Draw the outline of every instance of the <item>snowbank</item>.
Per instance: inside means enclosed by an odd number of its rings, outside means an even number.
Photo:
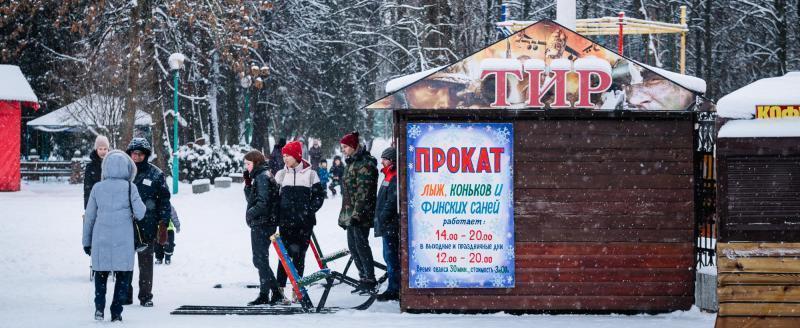
[[[721,98],[717,103],[717,109],[719,117],[743,119],[749,119],[754,117],[756,113],[756,106],[763,105],[796,105],[800,104],[800,93],[797,91],[800,86],[800,71],[786,73],[784,76],[763,79],[756,81],[737,90]]]
[[[800,137],[800,118],[785,118],[781,119],[760,119],[738,120],[732,120],[725,123],[720,129],[718,133],[718,138],[735,138],[758,137]]]
[[[12,65],[0,65],[0,101],[5,100],[12,101],[31,102],[38,103],[38,99],[18,66]]]

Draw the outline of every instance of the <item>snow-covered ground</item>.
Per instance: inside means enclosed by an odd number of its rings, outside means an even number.
[[[476,326],[514,328],[547,327],[654,327],[661,328],[684,327],[713,327],[714,315],[695,310],[658,315],[527,315],[491,314],[487,315],[413,314],[400,313],[398,303],[377,303],[366,311],[347,310],[325,315],[265,316],[173,316],[168,313],[181,305],[242,305],[256,297],[257,290],[242,288],[244,284],[257,282],[257,274],[251,262],[249,231],[244,221],[244,202],[240,184],[198,195],[191,194],[191,186],[183,183],[174,203],[181,219],[182,231],[176,237],[176,248],[172,265],[155,267],[154,298],[155,307],[126,306],[123,313],[124,325],[131,327],[236,327],[278,325],[282,327],[349,327],[455,327]],[[83,253],[81,242],[82,189],[80,185],[25,183],[21,192],[0,194],[0,327],[97,327],[111,322],[96,323],[93,319],[93,285],[89,280],[89,258]],[[318,224],[315,230],[324,252],[329,252],[346,247],[344,233],[336,224],[341,198],[329,198],[318,214]],[[359,304],[364,298],[350,295],[347,287],[335,287],[328,302],[329,306],[350,307]],[[372,239],[373,251],[381,259],[380,239]],[[308,255],[307,272],[313,271],[316,266],[312,256]],[[313,300],[318,300],[320,291],[316,288],[311,291]],[[334,269],[341,270],[344,263],[333,264]],[[211,287],[221,283],[226,287],[217,289]],[[110,305],[111,291],[110,287],[106,302]],[[273,269],[277,265],[273,251]]]

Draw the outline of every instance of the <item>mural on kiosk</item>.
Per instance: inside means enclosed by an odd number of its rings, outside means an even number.
[[[538,109],[567,108],[598,110],[644,110],[667,111],[689,110],[694,103],[694,93],[635,62],[631,61],[552,21],[540,21],[454,64],[446,67],[375,102],[367,107],[371,109],[483,109],[502,108],[515,109],[534,108]]]

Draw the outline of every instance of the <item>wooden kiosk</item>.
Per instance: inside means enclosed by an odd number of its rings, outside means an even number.
[[[546,311],[616,311],[653,312],[689,309],[693,303],[695,272],[694,243],[695,109],[706,84],[701,80],[646,66],[623,57],[554,22],[546,20],[534,24],[454,64],[391,81],[386,89],[390,94],[367,107],[393,110],[395,142],[399,151],[402,280],[401,303],[402,311],[473,311],[496,310]]]
[[[800,72],[791,72],[784,76],[759,80],[724,97],[718,103],[718,137],[717,142],[719,225],[718,256],[718,297],[721,304],[716,327],[800,327],[800,96],[795,89],[800,83]]]

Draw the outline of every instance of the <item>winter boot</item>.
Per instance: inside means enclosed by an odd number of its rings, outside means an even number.
[[[156,259],[155,262],[155,264],[159,265],[163,263],[163,260],[161,259]]]
[[[171,256],[166,256],[165,258],[165,262],[163,262],[167,265],[170,265],[171,263]]]
[[[104,312],[97,309],[94,315],[94,319],[97,321],[103,321],[104,319]]]
[[[332,196],[336,196],[336,191],[334,186],[332,185],[328,188],[331,190],[332,194]]]
[[[117,314],[119,315],[112,315],[112,317],[111,321],[114,322],[120,322],[121,324],[122,320],[121,314]]]
[[[362,282],[363,286],[358,294],[362,296],[368,296],[373,295],[377,293],[376,287],[377,283],[374,279],[367,279]]]
[[[278,290],[277,288],[272,290],[272,294],[268,304],[272,306],[277,305],[281,305],[285,303],[285,299],[282,293],[279,288]]]
[[[375,299],[380,302],[395,301],[399,301],[399,293],[396,291],[390,291],[388,290],[383,293],[378,295]]]
[[[154,305],[153,301],[152,300],[149,300],[145,301],[141,301],[140,304],[143,307],[153,307]]]
[[[259,296],[254,300],[246,304],[249,306],[253,306],[260,305],[269,304],[270,299],[268,294],[259,294]]]

